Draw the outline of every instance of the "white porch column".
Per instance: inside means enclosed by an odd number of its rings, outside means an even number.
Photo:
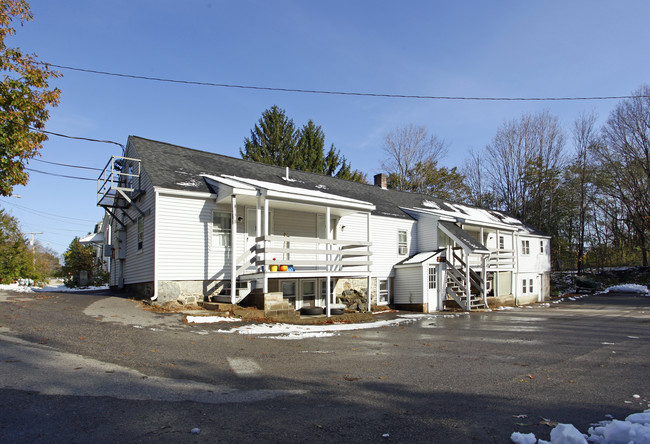
[[[326,276],[326,316],[329,317],[331,316],[331,293],[330,276],[328,273]],[[331,227],[331,210],[329,206],[326,209],[325,218],[325,222],[326,236],[327,240],[332,240]],[[326,255],[326,260],[328,263],[331,259],[329,252],[331,248],[331,244],[327,242],[326,247],[327,254]],[[329,263],[326,267],[326,271],[330,271],[330,266]]]
[[[264,216],[263,220],[264,224],[263,226],[264,232],[263,234],[266,238],[269,234],[269,203],[267,198],[265,196],[264,201]],[[268,277],[266,267],[264,264],[263,269],[263,292],[264,294],[268,293]],[[263,243],[263,245],[266,249],[266,239]],[[264,258],[265,262],[267,256],[264,252]]]
[[[486,262],[488,255],[482,255],[482,268],[483,284],[481,292],[482,292],[482,297],[483,301],[487,309],[487,293],[486,289],[487,285],[486,286],[487,280],[487,273]]]
[[[471,291],[470,268],[470,252],[464,248],[463,249],[465,262],[466,266],[465,273],[465,281],[467,293],[467,305],[468,303],[467,311],[471,311]]]
[[[232,194],[231,203],[231,210],[232,214],[231,227],[231,304],[235,304],[236,300],[236,281],[237,283],[236,274],[237,266],[236,261],[237,255],[236,251],[237,239],[237,217],[236,196]]]
[[[367,310],[371,312],[371,266],[370,263],[367,267],[368,274],[367,281]],[[370,243],[371,241],[371,214],[369,211],[367,214],[367,242]],[[370,245],[366,248],[369,253],[371,249]],[[370,261],[370,256],[367,256],[367,260]],[[378,302],[378,291],[377,293],[377,304]]]

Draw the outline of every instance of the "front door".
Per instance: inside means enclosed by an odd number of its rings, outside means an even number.
[[[439,269],[438,265],[432,264],[428,264],[426,269],[427,273],[426,286],[425,293],[428,306],[428,311],[431,312],[437,311],[439,308],[439,294],[438,290],[439,284]]]

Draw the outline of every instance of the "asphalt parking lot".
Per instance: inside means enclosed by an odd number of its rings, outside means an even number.
[[[339,331],[330,336],[289,340],[276,336],[235,333],[236,324],[185,324],[182,314],[163,314],[146,311],[133,301],[105,294],[0,294],[0,442],[239,442],[246,440],[269,442],[508,442],[511,432],[531,432],[546,440],[553,423],[572,423],[584,433],[589,425],[610,415],[618,419],[650,407],[650,298],[627,295],[596,295],[546,306],[454,316],[446,314],[410,317],[405,313],[384,315],[398,322],[360,330]]]

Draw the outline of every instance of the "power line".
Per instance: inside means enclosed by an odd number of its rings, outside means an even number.
[[[26,126],[31,130],[54,136],[66,138],[71,139],[87,141],[94,142],[112,144],[116,145],[120,147],[124,150],[125,148],[123,144],[114,141],[89,138],[76,136],[72,136],[54,132],[38,129],[32,127]]]
[[[74,168],[91,170],[98,171],[102,171],[102,169],[98,168],[84,166],[78,165],[69,164],[54,162],[41,159],[32,158],[31,160],[61,166],[69,167]]]
[[[60,177],[72,179],[82,180],[93,181],[97,181],[97,179],[88,178],[82,177],[65,175],[42,171],[26,167],[25,170],[42,174]]]
[[[259,86],[206,82],[184,80],[128,74],[103,71],[60,65],[44,62],[36,62],[42,65],[55,68],[102,75],[126,78],[161,82],[202,86],[269,91],[314,94],[336,95],[370,97],[387,98],[417,99],[462,101],[584,101],[628,99],[638,97],[648,97],[644,95],[638,96],[633,95],[609,96],[567,97],[481,97],[459,96],[437,96],[379,93],[370,93],[342,91],[287,88]]]
[[[116,145],[120,147],[124,150],[125,148],[123,144],[114,141],[82,137],[78,136],[73,136],[41,129],[35,128],[34,127],[17,122],[12,119],[5,116],[0,115],[0,119],[5,121],[10,122],[16,125],[22,126],[32,131],[40,132],[41,133],[69,139],[88,141],[92,142],[112,144]],[[38,62],[39,64],[43,63]]]
[[[33,213],[40,216],[45,216],[71,220],[84,222],[97,223],[97,221],[77,218],[68,217],[42,211],[33,209],[28,207],[11,202],[1,199],[0,198],[0,202],[10,205],[14,206],[25,211]]]

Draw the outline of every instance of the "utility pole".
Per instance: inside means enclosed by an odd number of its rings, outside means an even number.
[[[32,247],[33,269],[33,273],[35,276],[35,240],[34,236],[38,234],[43,234],[43,232],[31,232],[29,233],[24,233],[31,235],[31,241],[30,243]]]

